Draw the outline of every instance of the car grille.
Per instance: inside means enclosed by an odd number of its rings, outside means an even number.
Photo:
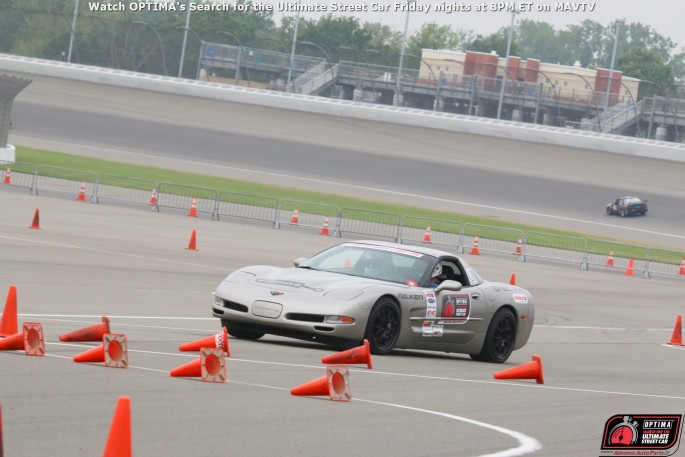
[[[223,307],[236,311],[245,313],[249,312],[247,306],[234,302],[222,299]]]
[[[287,313],[284,318],[288,320],[308,322],[320,323],[324,322],[324,315],[316,315],[301,313]]]

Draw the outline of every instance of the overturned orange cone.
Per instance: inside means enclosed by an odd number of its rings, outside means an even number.
[[[26,355],[37,356],[44,356],[45,350],[42,326],[40,323],[30,322],[25,322],[22,326],[22,331],[2,339],[0,339],[0,350],[24,350]]]
[[[538,384],[544,384],[544,380],[542,368],[541,357],[537,355],[532,355],[532,361],[525,364],[498,372],[494,374],[494,379],[535,379]]]
[[[132,457],[131,422],[130,398],[123,396],[118,399],[104,452],[103,457]]]
[[[202,348],[214,348],[223,350],[227,356],[230,356],[230,351],[229,346],[227,329],[224,326],[223,331],[214,335],[183,344],[179,346],[179,351],[185,352],[198,351]]]
[[[331,355],[323,357],[321,360],[323,364],[338,364],[342,365],[349,364],[366,364],[369,369],[373,367],[370,350],[369,342],[365,339],[363,345]]]
[[[17,297],[16,286],[13,285],[9,287],[8,293],[0,322],[0,337],[7,337],[16,334],[18,330],[17,303]]]
[[[226,377],[225,354],[222,349],[212,348],[200,348],[200,358],[182,365],[171,370],[170,375],[174,377],[201,377],[203,382],[211,382],[226,383]]]
[[[106,316],[102,316],[102,323],[90,326],[64,334],[60,335],[59,339],[64,342],[73,342],[96,341],[102,341],[104,334],[110,333],[109,318]]]
[[[326,376],[316,379],[291,389],[291,395],[300,396],[323,396],[328,395],[332,401],[351,401],[351,396],[349,388],[349,375],[348,368],[344,366],[326,366]]]
[[[682,335],[682,330],[681,315],[678,315],[676,319],[675,325],[673,331],[671,339],[668,344],[676,346],[683,346]]]
[[[82,353],[78,354],[73,358],[74,362],[81,363],[105,363],[105,366],[115,368],[128,368],[127,341],[125,335],[108,333],[103,336],[103,343],[99,346],[88,350]]]

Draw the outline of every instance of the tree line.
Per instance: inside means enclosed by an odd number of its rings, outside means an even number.
[[[236,0],[243,11],[193,12],[186,28],[186,11],[91,11],[88,1],[80,0],[73,40],[71,34],[75,0],[0,0],[0,52],[53,60],[68,60],[77,63],[191,78],[195,77],[201,41],[290,53],[296,21],[295,16],[285,16],[277,24],[272,11],[254,11],[251,0]],[[545,22],[524,19],[517,21],[509,54],[545,62],[594,68],[610,68],[614,45],[617,50],[613,67],[627,76],[651,82],[641,86],[638,98],[654,94],[683,97],[685,86],[685,50],[650,26],[621,20],[603,24],[588,19],[579,24],[557,29]],[[404,32],[378,22],[362,22],[356,17],[330,13],[315,19],[300,18],[297,22],[297,53],[338,61],[345,60],[397,67],[400,57]],[[446,49],[460,51],[495,52],[501,56],[505,56],[509,32],[508,25],[488,35],[477,35],[470,31],[430,22],[424,24],[407,38],[404,63],[405,68],[419,68],[421,49]],[[187,46],[183,50],[184,34]]]

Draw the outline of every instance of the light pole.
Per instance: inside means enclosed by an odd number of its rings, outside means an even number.
[[[330,57],[326,51],[320,46],[315,43],[308,41],[302,41],[301,44],[303,44],[313,46],[319,49],[326,57],[327,62],[329,67],[333,66],[332,65],[332,61]]]
[[[187,35],[189,28],[191,12],[190,5],[189,6],[190,0],[186,4],[187,11],[184,30],[180,60],[179,66],[178,77],[181,78],[184,64],[184,59],[186,47],[187,39]]]
[[[609,31],[609,34],[613,36],[614,42],[611,60],[610,67],[609,81],[608,82],[607,91],[604,104],[604,109],[607,110],[609,103],[609,99],[611,92],[615,60],[617,49],[620,28],[619,23],[616,23],[616,32]]]
[[[520,12],[515,10],[510,14],[512,14],[508,37],[505,59],[505,68],[509,69],[508,68],[508,60],[510,52],[512,39],[513,39],[513,32],[515,17]],[[501,115],[504,95],[506,82],[506,75],[507,74],[503,75],[497,113],[497,119],[501,119]]]
[[[235,83],[235,85],[239,85],[240,76],[241,62],[242,57],[244,53],[244,48],[240,40],[233,34],[229,32],[225,31],[221,31],[217,33],[226,35],[232,38],[237,42],[239,46],[238,55],[236,59]],[[249,85],[249,78],[248,83]]]
[[[299,7],[301,3],[301,0],[298,0],[297,7],[297,11],[294,28],[292,42],[289,67],[286,87],[286,91],[292,92],[291,81],[292,83],[292,74],[294,62],[296,47],[297,37],[299,25],[300,18],[299,11]]]
[[[71,63],[71,58],[75,37],[76,24],[77,20],[77,16],[79,5],[79,0],[75,0],[74,11],[71,26],[71,30],[70,39],[67,58],[67,62]]]
[[[390,61],[386,55],[377,50],[373,49],[367,49],[362,52],[367,53],[372,53],[380,55],[387,63],[390,68],[392,65]]]
[[[145,22],[141,21],[133,21],[132,24],[140,24],[150,29],[156,36],[160,46],[160,50],[162,59],[163,70],[164,76],[167,76],[167,70],[165,57],[162,40],[158,33],[156,29],[149,24]]]
[[[196,73],[196,79],[199,79],[199,76],[202,58],[203,41],[201,37],[197,33],[191,29],[186,27],[175,27],[175,29],[180,30],[184,30],[187,36],[187,32],[191,32],[200,42],[200,53],[198,57],[198,67]],[[182,77],[181,72],[183,65],[183,58],[181,58],[179,73],[179,77]],[[184,52],[185,50],[185,43],[184,45]]]
[[[410,11],[409,4],[415,4],[415,0],[407,0],[407,12],[406,16],[404,29],[399,61],[397,70],[396,81],[396,91],[395,96],[393,101],[395,106],[399,106],[402,104],[401,95],[401,74],[403,63],[405,50],[407,39],[408,27]]]

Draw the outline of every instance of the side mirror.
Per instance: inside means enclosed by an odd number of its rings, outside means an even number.
[[[462,283],[458,281],[452,280],[445,280],[435,288],[435,293],[437,294],[444,290],[458,291],[462,289]]]
[[[298,266],[308,258],[305,257],[299,257],[295,259],[294,259],[293,263],[295,267],[300,267]]]

